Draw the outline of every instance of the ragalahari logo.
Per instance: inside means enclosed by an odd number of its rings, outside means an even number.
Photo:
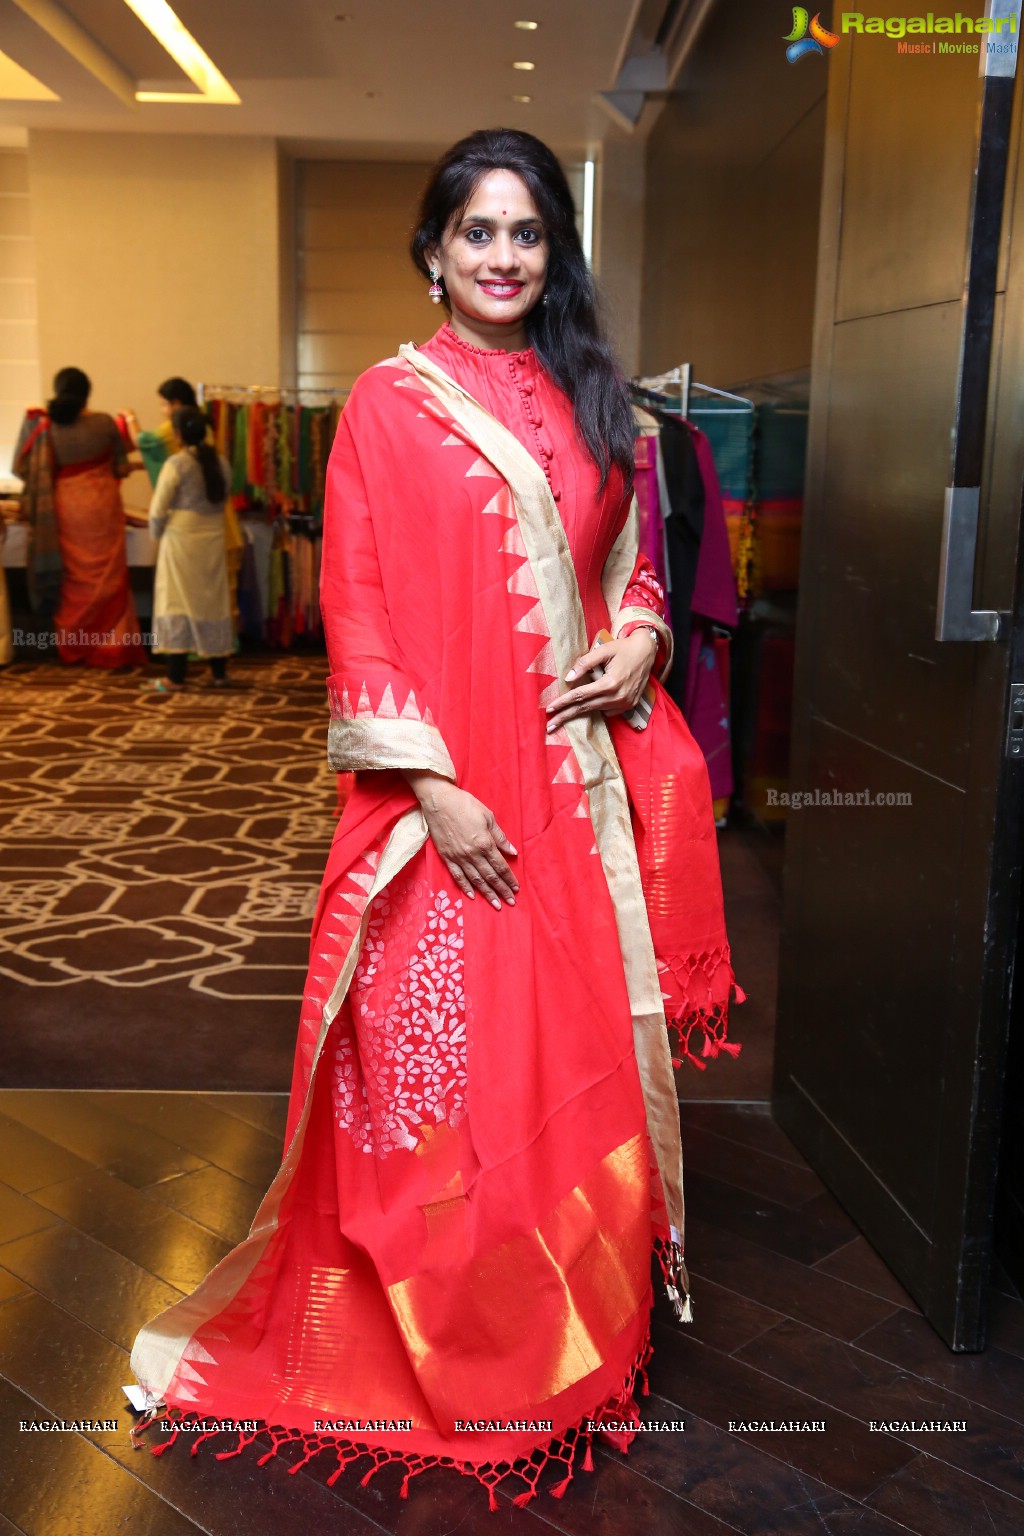
[[[790,63],[794,63],[807,54],[812,53],[823,54],[825,50],[830,50],[840,41],[840,37],[823,26],[820,21],[820,16],[817,12],[812,19],[804,7],[793,7],[793,31],[784,38],[789,44],[786,51],[786,56]]]

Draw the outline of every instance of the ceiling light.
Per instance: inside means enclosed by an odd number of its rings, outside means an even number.
[[[539,24],[535,21],[525,20],[516,20],[513,24],[516,29],[527,31],[533,31],[537,30]]]
[[[515,61],[512,67],[517,70],[524,71],[532,71],[535,67],[535,63],[528,61]]]
[[[532,96],[527,94],[513,94],[512,99],[515,103],[522,104],[529,104],[532,100]]]
[[[175,61],[197,88],[199,94],[178,92],[136,91],[136,99],[141,102],[187,104],[239,104],[240,98],[165,0],[125,0],[125,2]]]

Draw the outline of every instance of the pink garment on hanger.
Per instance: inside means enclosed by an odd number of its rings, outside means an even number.
[[[694,615],[701,615],[723,626],[734,628],[738,622],[737,594],[721,492],[710,443],[706,435],[688,422],[705,491],[704,523],[691,608]]]
[[[639,550],[650,559],[662,589],[667,589],[664,552],[663,514],[660,504],[657,470],[658,436],[654,433],[638,435],[634,441],[635,465],[634,490],[637,498],[639,517]]]
[[[730,796],[734,787],[730,733],[727,643],[720,644],[713,633],[712,624],[734,628],[738,621],[737,594],[721,492],[708,437],[697,428],[688,422],[705,491],[704,525],[699,553],[692,606],[693,620],[687,662],[684,715],[692,733],[702,750],[707,764],[713,800]]]

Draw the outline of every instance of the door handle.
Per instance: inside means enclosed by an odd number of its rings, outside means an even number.
[[[946,487],[938,588],[935,638],[939,641],[991,641],[1000,639],[1005,632],[1010,617],[1008,612],[973,608],[973,587],[981,489],[977,486]]]
[[[972,607],[990,368],[993,347],[995,299],[1018,49],[990,50],[986,44],[992,33],[981,35],[979,69],[981,97],[964,300],[961,351],[953,436],[951,484],[946,488],[936,610],[936,641],[998,641],[1008,630],[1009,613]],[[1001,23],[994,35],[1018,40],[1022,0],[987,0],[986,16]]]

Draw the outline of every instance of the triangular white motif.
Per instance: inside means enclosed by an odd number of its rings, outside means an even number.
[[[479,476],[494,478],[501,478],[491,464],[481,456],[476,459],[466,472],[466,477]]]
[[[362,685],[356,711],[357,716],[372,713],[370,703],[367,686],[365,682]]]
[[[517,522],[512,524],[507,531],[499,549],[502,553],[526,556],[527,551]]]
[[[347,687],[343,685],[340,703],[342,717],[346,719],[351,719],[355,717]]]
[[[399,715],[400,719],[412,719],[418,721],[420,720],[420,714],[415,699],[414,693],[410,691],[401,711]]]
[[[548,631],[542,603],[538,601],[516,624],[514,628],[517,632],[541,635],[547,635]]]
[[[508,578],[506,585],[508,592],[535,598],[539,596],[538,591],[531,567],[528,561],[516,568]]]
[[[391,683],[389,681],[386,686],[376,713],[378,718],[393,719],[398,718],[397,708],[393,694]]]
[[[203,1385],[207,1384],[205,1378],[188,1362],[184,1359],[180,1359],[178,1367],[178,1371],[179,1377],[183,1377],[188,1380]]]
[[[560,766],[553,778],[552,783],[565,783],[582,784],[583,780],[582,774],[574,752],[570,752]]]
[[[510,499],[500,490],[481,510],[481,515],[501,515],[508,519],[512,519],[516,516],[514,508],[510,504]]]
[[[542,691],[539,696],[539,702],[545,706],[556,701],[561,696],[562,690],[560,683],[556,676]],[[561,732],[551,733],[558,736]]]
[[[558,668],[551,641],[549,638],[526,670],[553,677],[557,676]]]
[[[373,883],[373,876],[365,873],[349,871],[348,878],[353,882],[359,885],[364,891],[368,892]]]
[[[192,1361],[202,1361],[208,1363],[216,1364],[218,1360],[200,1343],[194,1338],[184,1351],[184,1357]]]
[[[585,790],[578,804],[572,814],[574,818],[589,819],[589,801]]]
[[[442,442],[441,446],[465,446],[463,440],[454,434],[449,434]]]

